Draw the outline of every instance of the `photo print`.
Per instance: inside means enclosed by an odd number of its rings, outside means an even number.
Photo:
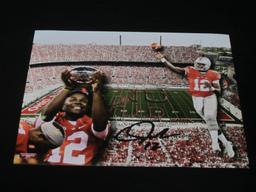
[[[13,164],[101,166],[126,167],[180,167],[221,168],[249,168],[245,134],[230,40],[228,34],[190,33],[122,32],[86,31],[47,31],[41,30],[35,32],[22,105],[21,115]]]

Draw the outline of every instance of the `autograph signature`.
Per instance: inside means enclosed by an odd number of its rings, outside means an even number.
[[[139,141],[139,145],[143,144],[146,140],[151,140],[154,138],[160,138],[160,139],[172,137],[177,137],[181,134],[167,134],[167,132],[169,129],[170,128],[165,128],[159,132],[158,133],[154,133],[155,128],[155,124],[151,121],[141,121],[124,128],[117,132],[117,133],[114,137],[116,140],[121,141],[134,141],[138,140]],[[133,129],[137,129],[137,126],[143,126],[148,127],[149,125],[149,129],[148,134],[147,132],[145,136],[136,135],[133,131],[133,134],[132,131]],[[152,142],[148,141],[144,146],[145,151],[147,149],[155,150],[159,148],[160,148],[159,143],[157,142]]]

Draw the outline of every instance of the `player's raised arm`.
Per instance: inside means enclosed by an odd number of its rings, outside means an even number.
[[[104,75],[100,72],[97,72],[93,75],[92,80],[93,96],[92,113],[92,117],[94,128],[94,130],[98,131],[102,131],[106,128],[108,120],[108,115],[103,98],[102,91],[102,87],[104,79]]]
[[[65,100],[65,99],[69,93],[73,85],[67,80],[69,79],[71,75],[69,70],[66,70],[61,73],[61,78],[65,85],[65,87],[50,103],[45,107],[44,107],[42,112],[41,113],[42,119],[45,121],[49,121],[53,119],[56,114],[62,107]]]
[[[169,68],[174,71],[178,73],[183,73],[181,74],[185,73],[185,68],[178,67],[173,65],[171,62],[166,59],[162,53],[158,52],[156,52],[155,55],[156,58],[160,59],[162,63],[163,63]]]

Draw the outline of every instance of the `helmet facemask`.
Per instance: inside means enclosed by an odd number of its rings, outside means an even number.
[[[207,71],[209,70],[211,66],[211,62],[210,59],[209,59],[206,57],[199,57],[195,60],[194,65],[195,69],[199,70],[200,71]],[[202,68],[201,65],[204,65]]]

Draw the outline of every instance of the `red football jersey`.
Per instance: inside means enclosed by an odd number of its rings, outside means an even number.
[[[33,128],[34,128],[34,126],[25,121],[21,120],[19,124],[18,134],[16,142],[16,152],[19,153],[27,153],[28,151],[28,146],[29,134],[29,130]]]
[[[185,73],[187,77],[189,85],[189,92],[190,92],[192,96],[204,97],[212,95],[214,93],[210,90],[211,89],[203,84],[207,82],[211,84],[215,81],[216,81],[220,80],[221,76],[218,72],[213,70],[209,70],[204,74],[201,73],[193,67],[186,67],[185,69]]]
[[[92,160],[97,152],[102,139],[104,139],[107,135],[108,127],[106,127],[106,130],[98,133],[94,131],[92,127],[93,126],[91,117],[85,116],[81,117],[76,122],[72,123],[64,118],[64,113],[62,112],[58,113],[55,120],[63,126],[65,127],[66,137],[62,145],[59,147],[48,152],[45,158],[46,161],[51,164],[62,165],[90,165]]]

